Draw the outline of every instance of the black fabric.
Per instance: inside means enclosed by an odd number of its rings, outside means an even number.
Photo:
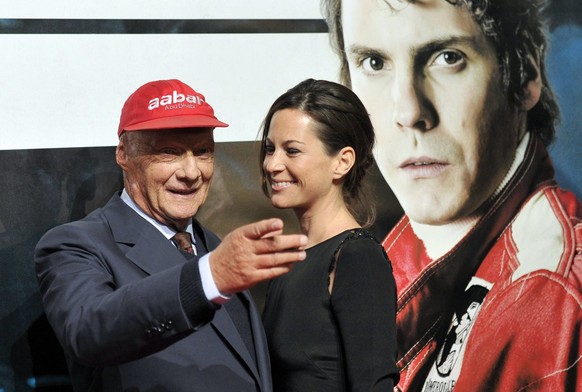
[[[395,362],[396,351],[395,322],[396,289],[390,265],[381,246],[369,236],[358,236],[344,243],[335,264],[332,257],[341,242],[354,232],[347,231],[308,249],[306,260],[296,264],[290,272],[272,281],[268,289],[263,319],[270,351],[274,388],[274,392],[292,392],[390,391],[399,378]],[[335,276],[332,294],[329,293],[329,270],[335,265]]]
[[[201,256],[209,252],[208,244],[206,243],[206,239],[202,230],[202,228],[198,222],[194,219],[192,229],[193,227],[193,232],[194,240],[196,249],[199,256]]]
[[[201,324],[201,320],[207,320],[212,319],[214,312],[220,307],[206,299],[199,274],[199,269],[197,263],[193,262],[189,262],[184,264],[181,272],[179,285],[180,289],[180,302],[192,325],[197,326]],[[181,251],[186,258],[191,257],[188,253]]]

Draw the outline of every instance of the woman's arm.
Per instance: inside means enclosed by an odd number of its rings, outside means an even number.
[[[332,308],[338,324],[342,344],[346,375],[349,391],[391,391],[400,377],[395,363],[396,351],[396,331],[395,324],[396,288],[391,266],[381,246],[370,238],[359,238],[345,242],[340,252],[335,269],[335,276],[331,296]]]

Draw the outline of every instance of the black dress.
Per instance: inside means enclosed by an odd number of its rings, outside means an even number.
[[[384,251],[371,234],[361,229],[344,232],[308,249],[306,259],[295,265],[289,273],[273,280],[269,285],[263,317],[271,357],[274,392],[284,392],[391,391],[399,376],[395,362],[396,350],[395,324],[396,288],[390,264]],[[328,291],[330,270],[335,267],[335,277],[331,296]],[[333,254],[343,241],[336,264]]]

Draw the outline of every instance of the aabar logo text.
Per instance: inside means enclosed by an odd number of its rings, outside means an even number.
[[[166,95],[150,100],[148,106],[148,110],[152,110],[163,106],[182,103],[186,103],[200,105],[205,101],[199,96],[187,95],[178,93],[177,91],[173,91],[173,95]]]

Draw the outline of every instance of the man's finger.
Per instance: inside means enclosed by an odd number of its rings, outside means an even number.
[[[300,234],[289,234],[285,235],[278,235],[271,237],[262,239],[255,242],[255,254],[269,254],[279,252],[298,250],[302,250],[307,244],[307,236]]]
[[[272,218],[270,219],[262,220],[242,227],[243,235],[251,239],[258,239],[271,236],[275,234],[280,234],[283,229],[283,221],[278,218]]]
[[[257,270],[266,269],[270,269],[287,266],[288,267],[296,262],[304,260],[306,257],[306,252],[303,250],[289,250],[273,253],[269,253],[257,256],[255,267]]]
[[[266,268],[262,269],[256,271],[255,279],[259,282],[264,282],[285,274],[289,272],[295,263],[288,263],[286,264],[282,264],[278,266],[270,268]]]

